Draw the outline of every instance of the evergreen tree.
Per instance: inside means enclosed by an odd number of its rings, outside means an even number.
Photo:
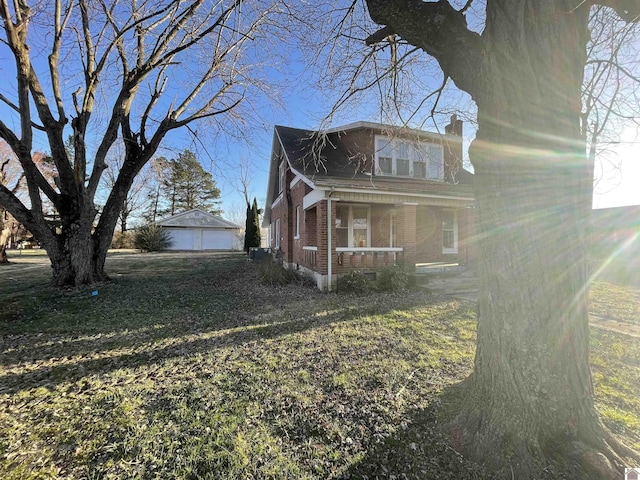
[[[246,216],[245,223],[244,247],[244,251],[248,253],[250,246],[251,231],[253,223],[252,220],[252,210],[251,206],[247,200]]]
[[[169,160],[169,169],[167,177],[162,181],[162,189],[165,197],[168,202],[168,207],[164,212],[170,215],[195,208],[199,208],[217,215],[222,213],[217,200],[220,196],[220,191],[210,173],[204,170],[193,152],[186,150],[179,154],[177,159]]]
[[[259,220],[259,216],[260,210],[258,209],[257,202],[255,196],[251,210],[251,234],[249,237],[249,247],[260,247],[261,241],[261,237]]]

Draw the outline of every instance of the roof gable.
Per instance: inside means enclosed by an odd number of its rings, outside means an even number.
[[[203,210],[197,208],[179,213],[165,219],[155,222],[159,225],[164,226],[199,227],[227,229],[240,229],[241,227],[218,216],[209,213]]]
[[[325,131],[321,138],[316,131],[280,126],[275,126],[275,135],[292,169],[313,181],[320,177],[333,177],[345,179],[368,180],[375,178],[376,182],[407,182],[407,177],[395,177],[375,175],[373,160],[375,152],[375,135],[382,135],[441,144],[447,141],[447,137],[435,133],[366,122],[357,122]],[[461,168],[456,174],[456,181],[445,183],[470,184],[474,175]],[[435,181],[427,179],[408,179],[413,182],[430,183]]]
[[[470,196],[473,174],[461,168],[455,175],[455,182],[445,172],[445,181],[429,179],[375,175],[375,139],[378,135],[443,144],[450,142],[459,144],[461,150],[461,133],[457,134],[449,132],[444,135],[425,131],[368,122],[357,122],[351,124],[326,130],[321,132],[284,126],[275,126],[273,138],[263,225],[268,225],[271,220],[271,206],[279,199],[278,180],[279,165],[284,162],[296,177],[300,178],[313,189],[330,189],[351,188],[369,190],[383,190],[416,194],[434,194],[452,196],[463,195]]]

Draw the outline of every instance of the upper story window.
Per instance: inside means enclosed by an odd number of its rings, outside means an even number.
[[[444,180],[444,149],[442,145],[428,142],[418,142],[381,136],[376,136],[376,149],[375,154],[376,174],[381,175],[409,177],[424,179]]]
[[[285,184],[286,174],[285,163],[283,160],[279,165],[279,175],[278,192],[281,192],[285,190]]]

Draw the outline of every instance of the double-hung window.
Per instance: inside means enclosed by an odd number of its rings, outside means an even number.
[[[366,247],[370,246],[370,231],[369,227],[370,221],[370,214],[368,206],[337,205],[336,210],[336,223],[337,247],[346,247],[351,248]]]
[[[393,162],[394,152],[392,146],[390,142],[376,139],[377,147],[376,151],[377,167],[378,173],[384,175],[393,175]]]
[[[444,176],[444,150],[442,145],[436,143],[413,141],[382,136],[376,136],[376,145],[375,158],[377,175],[390,176],[410,177],[422,179],[443,180]]]
[[[444,210],[442,218],[442,235],[443,253],[458,253],[458,229],[456,212],[451,210]]]
[[[410,144],[406,142],[397,142],[396,147],[396,174],[399,176],[410,176],[412,168],[412,149]]]

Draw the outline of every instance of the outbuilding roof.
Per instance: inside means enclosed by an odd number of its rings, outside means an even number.
[[[241,227],[218,216],[197,208],[178,213],[165,219],[160,220],[156,222],[159,225],[167,227],[200,227],[216,229],[240,229]]]

